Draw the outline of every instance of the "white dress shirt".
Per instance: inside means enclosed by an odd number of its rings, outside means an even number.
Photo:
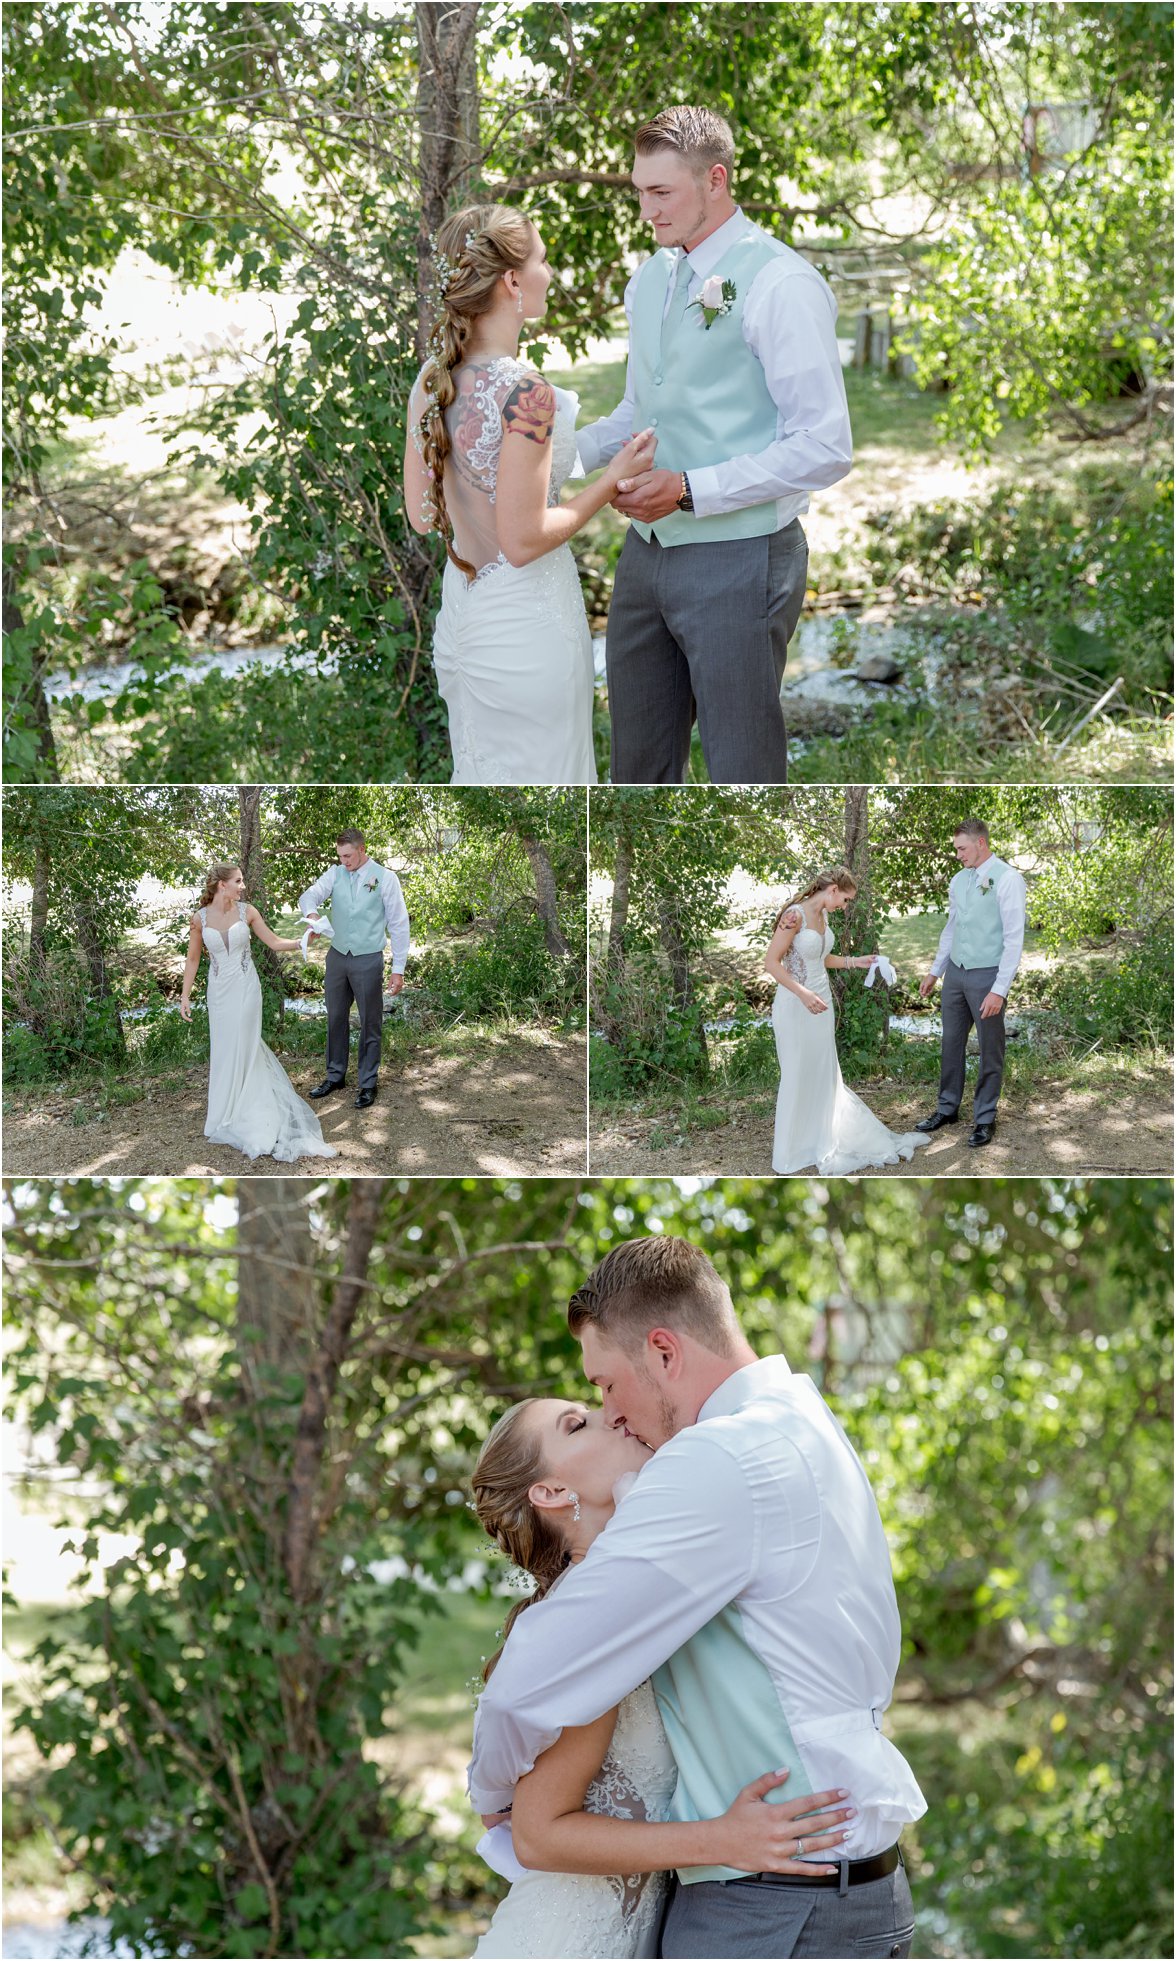
[[[1022,956],[1026,924],[1027,886],[1021,874],[1010,865],[996,888],[996,898],[1004,934],[1002,954],[991,990],[1006,1000]],[[969,868],[953,876],[949,892],[948,916],[930,972],[935,977],[941,976],[948,965],[955,928],[957,908],[956,898],[958,878],[968,875]],[[984,867],[975,868],[982,876]]]
[[[354,873],[348,873],[340,862],[332,866],[298,899],[299,912],[304,916],[328,903],[337,878],[379,878],[379,889],[391,951],[390,971],[394,973],[404,973],[410,949],[410,924],[400,882],[395,873],[378,865],[373,859],[367,858]]]
[[[687,468],[695,512],[699,517],[720,515],[776,499],[778,530],[808,509],[808,492],[828,487],[848,474],[852,460],[852,437],[836,332],[837,305],[829,284],[797,251],[772,238],[775,256],[754,278],[744,301],[741,320],[744,341],[763,369],[767,388],[777,408],[777,440],[759,453],[736,456],[722,463]],[[578,453],[586,474],[612,459],[633,433],[633,377],[630,357],[625,395],[614,412],[577,432]],[[737,238],[746,234],[750,221],[738,210],[687,255],[691,295],[695,295]],[[631,327],[633,295],[640,270],[628,281],[623,304]],[[671,278],[666,293],[667,309],[676,283]]]
[[[581,1563],[518,1620],[478,1705],[469,1787],[476,1809],[495,1812],[510,1804],[514,1785],[565,1727],[593,1722],[655,1671],[654,1683],[679,1772],[675,1817],[704,1817],[723,1811],[750,1778],[789,1763],[794,1770],[784,1794],[847,1787],[858,1810],[843,1856],[865,1858],[894,1844],[902,1825],[927,1808],[907,1763],[880,1731],[901,1655],[900,1625],[886,1541],[867,1477],[844,1432],[810,1380],[775,1355],[738,1370],[706,1401],[697,1420],[654,1453]]]

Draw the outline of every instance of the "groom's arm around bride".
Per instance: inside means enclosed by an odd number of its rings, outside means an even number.
[[[851,435],[835,329],[836,305],[827,283],[805,259],[749,220],[730,196],[734,140],[724,119],[702,107],[666,109],[637,133],[633,180],[657,250],[630,281],[624,298],[631,338],[625,398],[612,415],[576,433],[581,461],[589,472],[613,457],[635,427],[652,427],[658,439],[657,468],[628,486],[615,503],[633,521],[618,567],[606,641],[615,782],[680,782],[685,775],[694,706],[710,777],[717,782],[784,782],[787,740],[778,696],[788,647],[804,598],[808,551],[799,521],[811,492],[840,480],[851,466]]]

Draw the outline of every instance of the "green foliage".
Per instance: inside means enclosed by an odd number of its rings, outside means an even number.
[[[419,987],[430,1004],[447,1019],[542,1021],[552,1019],[575,1026],[583,1023],[582,969],[548,953],[537,919],[507,919],[488,937],[483,937],[469,950],[459,947],[425,952],[414,968],[414,987]]]

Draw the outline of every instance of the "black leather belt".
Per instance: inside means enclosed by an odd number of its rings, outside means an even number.
[[[815,1872],[811,1878],[798,1875],[768,1872],[753,1874],[726,1883],[731,1886],[746,1883],[772,1884],[783,1887],[832,1888],[840,1890],[884,1878],[903,1863],[900,1848],[896,1845],[867,1859],[839,1862],[839,1872],[828,1874]],[[824,1858],[828,1861],[831,1855],[827,1853]]]

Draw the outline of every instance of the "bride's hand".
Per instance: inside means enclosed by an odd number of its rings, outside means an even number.
[[[799,998],[806,1009],[814,1015],[826,1012],[828,1004],[821,996],[811,990],[804,988],[799,991]]]
[[[647,428],[630,439],[606,467],[605,476],[615,489],[619,487],[623,479],[631,479],[648,472],[653,468],[658,439],[651,428]]]
[[[719,1862],[747,1872],[787,1872],[801,1875],[836,1871],[836,1866],[823,1866],[797,1854],[798,1844],[805,1855],[838,1849],[849,1835],[844,1826],[856,1815],[843,1789],[827,1790],[774,1804],[766,1802],[768,1793],[781,1787],[790,1773],[778,1770],[760,1777],[745,1787],[715,1825],[715,1835],[722,1852]]]
[[[192,1009],[190,1000],[182,998],[179,1005],[179,1012],[182,1019],[186,1022],[191,1022],[192,1016]]]

